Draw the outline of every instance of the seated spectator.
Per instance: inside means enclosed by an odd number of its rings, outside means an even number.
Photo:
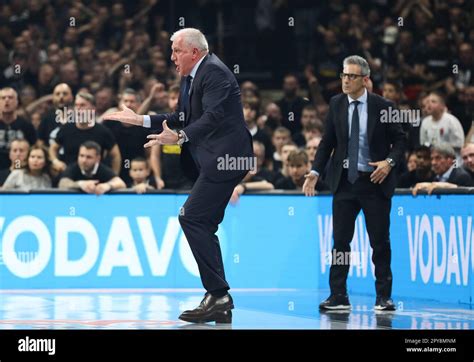
[[[249,101],[243,103],[243,109],[244,119],[246,123],[247,127],[249,131],[252,136],[252,139],[261,142],[265,147],[265,155],[266,163],[271,161],[272,157],[272,144],[270,138],[266,132],[258,128],[256,122],[258,115],[259,110],[257,104],[254,102],[247,102]]]
[[[275,150],[273,157],[273,168],[272,166],[273,171],[279,171],[282,165],[282,157],[281,155],[282,147],[287,144],[291,141],[291,134],[289,130],[284,127],[278,127],[274,132],[272,138],[272,143]]]
[[[416,184],[413,190],[413,194],[416,195],[419,190],[426,190],[430,194],[435,188],[456,188],[459,186],[472,186],[472,181],[470,175],[461,167],[455,167],[455,162],[456,155],[454,150],[450,145],[442,144],[441,145],[433,147],[431,151],[431,160],[432,168],[435,174],[435,182],[424,182]]]
[[[77,161],[69,166],[61,176],[59,184],[59,188],[64,189],[79,189],[89,194],[94,194],[99,195],[108,192],[126,187],[124,181],[117,176],[110,168],[101,163],[101,149],[100,145],[92,141],[86,141],[80,146]]]
[[[265,180],[273,184],[281,173],[270,170],[266,168],[264,163],[265,161],[265,146],[261,142],[254,140],[253,143],[253,148],[254,156],[256,160],[256,169],[254,172],[250,172],[244,177],[243,182],[260,181]]]
[[[283,118],[280,107],[275,103],[269,103],[265,108],[265,113],[259,117],[258,116],[257,123],[258,127],[266,132],[271,136],[277,128],[282,127],[282,122]]]
[[[427,146],[436,146],[442,143],[447,143],[455,150],[458,155],[460,150],[464,143],[464,132],[460,122],[455,116],[447,112],[446,106],[443,97],[436,93],[430,93],[428,97],[427,110],[428,116],[422,120],[420,131],[420,144]]]
[[[79,92],[75,99],[75,110],[74,115],[77,117],[73,123],[67,123],[60,128],[55,140],[50,147],[50,156],[54,169],[59,172],[63,171],[67,166],[73,163],[77,160],[79,148],[85,141],[93,141],[100,145],[102,149],[106,150],[107,154],[102,157],[109,157],[111,166],[116,174],[120,174],[121,164],[121,154],[113,133],[103,125],[96,123],[95,114],[94,98],[92,94]],[[65,151],[61,154],[60,149]]]
[[[319,147],[319,145],[322,139],[322,138],[317,136],[308,140],[305,147],[305,150],[311,163],[312,164],[315,158],[315,156]]]
[[[309,139],[316,137],[322,138],[324,127],[322,121],[318,119],[310,120],[303,126],[303,131],[296,133],[293,137],[294,141],[298,147],[304,147]]]
[[[8,87],[0,89],[0,169],[5,169],[9,167],[11,163],[9,156],[9,151],[12,139],[26,139],[29,143],[31,145],[35,144],[37,139],[36,132],[32,124],[25,119],[18,116],[17,112],[18,108],[18,94],[13,88]]]
[[[310,172],[311,168],[311,164],[307,155],[305,151],[301,150],[296,150],[291,152],[288,156],[289,176],[279,180],[275,186],[276,189],[291,190],[301,190],[305,180],[305,175]],[[324,184],[319,178],[315,188],[315,189],[319,191],[326,189]]]
[[[417,165],[416,163],[417,159],[416,151],[413,152],[412,152],[408,155],[407,164],[407,168],[408,172],[410,172],[416,169]]]
[[[472,182],[473,180],[474,182],[474,143],[468,143],[462,148],[461,152],[461,156],[463,161],[463,168],[470,174]]]
[[[71,88],[66,83],[62,83],[54,86],[53,97],[53,108],[51,109],[44,115],[38,128],[38,143],[49,147],[53,141],[54,142],[59,131],[68,121],[67,111],[73,109],[73,97]]]
[[[290,176],[289,175],[288,155],[292,152],[298,150],[298,148],[293,142],[289,142],[282,147],[281,156],[281,166],[275,177],[277,179]]]
[[[310,103],[306,98],[299,96],[299,90],[300,88],[298,78],[293,74],[288,74],[284,76],[283,87],[283,98],[276,102],[280,108],[283,116],[283,126],[290,130],[292,135],[301,130],[301,117],[303,108]]]
[[[137,157],[131,161],[131,165],[129,171],[131,180],[127,186],[129,188],[133,188],[136,192],[140,194],[144,193],[148,190],[153,190],[157,189],[154,177],[150,177],[151,170],[148,163],[146,159],[142,157]]]
[[[50,164],[48,156],[48,151],[43,147],[38,145],[34,145],[29,150],[27,158],[27,164],[25,168],[13,170],[7,178],[3,186],[3,190],[14,189],[25,191],[51,188],[51,179],[49,175]]]
[[[0,186],[2,186],[7,178],[13,170],[23,169],[27,164],[27,159],[30,145],[26,139],[14,139],[10,145],[9,156],[11,163],[10,167],[0,170]]]
[[[415,186],[416,184],[426,182],[430,182],[434,181],[434,173],[431,168],[431,152],[429,147],[423,146],[419,146],[415,152],[416,158],[416,167],[414,170],[406,172],[400,176],[398,183],[398,188],[410,188]]]
[[[118,176],[128,184],[131,180],[129,174],[129,170],[131,165],[131,161],[137,157],[148,158],[150,154],[149,148],[145,149],[142,145],[147,142],[147,137],[150,133],[150,129],[125,123],[112,121],[105,121],[101,124],[109,129],[113,134],[119,148],[122,161],[122,166]],[[140,99],[138,93],[132,89],[125,89],[121,95],[120,100],[120,104],[129,108],[136,112],[140,104]]]

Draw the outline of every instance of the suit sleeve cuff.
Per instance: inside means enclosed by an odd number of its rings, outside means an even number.
[[[143,118],[143,127],[148,128],[152,127],[151,126],[151,117],[148,115],[144,115]]]
[[[183,139],[184,139],[183,143],[186,142],[190,141],[189,140],[189,139],[184,131],[185,130],[180,130],[179,133],[183,135]]]

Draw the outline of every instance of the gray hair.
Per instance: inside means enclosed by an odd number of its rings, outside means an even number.
[[[136,102],[140,103],[141,101],[141,97],[139,93],[135,90],[131,88],[125,88],[121,95],[122,98],[125,95],[133,95],[135,98]]]
[[[352,55],[347,57],[343,60],[343,66],[350,64],[356,65],[360,66],[361,70],[361,75],[368,76],[370,76],[370,68],[368,62],[363,57],[356,55]]]
[[[431,150],[432,152],[435,151],[445,157],[449,157],[454,159],[456,158],[456,154],[454,148],[449,144],[445,143],[441,143],[441,144],[434,145]]]
[[[209,51],[208,43],[204,35],[200,30],[193,28],[183,28],[183,29],[176,31],[171,37],[170,39],[173,43],[177,38],[182,36],[185,44],[193,48],[196,48],[201,51]]]

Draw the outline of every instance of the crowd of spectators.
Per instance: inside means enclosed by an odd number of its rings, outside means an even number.
[[[203,29],[213,50],[234,70],[241,86],[243,115],[253,139],[256,167],[235,190],[232,202],[247,190],[300,190],[323,136],[329,98],[341,92],[340,74],[343,59],[350,54],[359,54],[368,60],[371,70],[371,80],[367,91],[378,93],[391,100],[398,109],[407,111],[407,118],[401,121],[407,136],[407,157],[396,167],[400,187],[418,191],[474,185],[474,8],[469,0],[387,0],[347,2],[336,0],[329,2],[270,0],[247,1],[201,0],[189,7],[180,2],[151,0],[134,2],[119,1],[13,0],[0,5],[0,182],[4,189],[34,190],[44,188],[80,189],[85,192],[99,194],[127,187],[142,193],[154,189],[186,190],[193,186],[179,166],[180,147],[176,145],[156,146],[148,150],[142,147],[150,130],[102,119],[103,115],[124,105],[141,114],[168,112],[176,108],[179,95],[179,79],[170,58],[170,34],[181,26],[194,26]],[[323,176],[315,188],[327,190]]]

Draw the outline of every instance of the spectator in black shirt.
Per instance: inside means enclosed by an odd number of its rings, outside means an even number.
[[[18,100],[18,94],[13,88],[7,87],[0,90],[0,169],[5,169],[11,166],[11,162],[9,157],[9,153],[11,142],[15,139],[26,139],[31,145],[35,143],[37,139],[36,132],[32,124],[23,118],[17,116]]]
[[[55,143],[51,144],[50,149],[50,156],[54,169],[61,172],[70,164],[76,161],[80,145],[87,141],[93,141],[99,144],[106,154],[103,159],[107,156],[110,160],[111,167],[116,174],[120,174],[121,164],[121,156],[119,148],[111,131],[101,124],[97,124],[95,120],[94,97],[88,93],[78,93],[75,100],[74,122],[65,124],[58,132]],[[63,155],[58,152],[62,147],[64,151]]]
[[[308,100],[298,95],[299,89],[299,82],[296,76],[291,74],[289,74],[284,77],[283,88],[284,97],[276,103],[280,107],[283,118],[283,122],[282,125],[290,130],[293,135],[301,129],[301,117],[303,108],[310,103]]]
[[[77,161],[69,166],[62,175],[59,184],[59,188],[64,189],[79,189],[89,194],[101,195],[112,190],[120,189],[126,187],[124,181],[117,176],[110,168],[101,163],[101,149],[100,145],[92,141],[87,141],[80,146]]]
[[[72,110],[73,102],[73,97],[71,88],[66,83],[60,83],[54,88],[53,95],[53,109],[46,113],[46,114],[41,121],[38,132],[39,143],[48,147],[49,147],[52,141],[54,141],[60,128],[67,122],[67,109]]]
[[[415,170],[409,171],[401,175],[399,179],[397,187],[402,188],[410,188],[414,187],[417,183],[428,182],[434,181],[434,173],[431,168],[431,152],[429,147],[425,146],[421,146],[416,149],[415,153],[416,157],[416,166]]]

